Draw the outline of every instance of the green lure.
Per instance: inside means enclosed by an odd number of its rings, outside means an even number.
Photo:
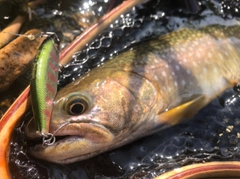
[[[37,126],[37,134],[45,136],[49,134],[49,127],[52,111],[53,104],[53,100],[57,92],[57,87],[59,64],[59,57],[58,40],[54,34],[47,37],[40,47],[37,55],[34,61],[31,81],[30,85],[32,104],[34,119]]]

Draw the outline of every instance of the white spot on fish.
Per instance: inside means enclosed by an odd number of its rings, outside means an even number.
[[[161,57],[162,59],[166,59],[166,55],[164,54],[162,54]]]
[[[209,60],[207,59],[206,59],[203,61],[207,64],[209,64]]]
[[[218,73],[218,70],[215,66],[213,69],[214,73]]]
[[[169,52],[174,52],[174,49],[172,48],[168,49],[171,51]]]
[[[162,71],[162,76],[166,77],[166,72],[164,71]]]
[[[194,41],[194,45],[197,45],[197,47],[199,43],[198,42],[198,41]]]
[[[159,79],[157,75],[154,75],[154,79],[158,81]]]
[[[229,55],[227,51],[224,51],[224,53],[226,56],[230,56]]]
[[[183,62],[186,62],[187,61],[185,57],[183,60]]]
[[[212,53],[210,52],[207,53],[208,58],[212,58]]]
[[[168,86],[168,90],[169,92],[173,89],[172,88]]]
[[[183,80],[181,82],[182,86],[185,86],[186,82],[187,81]]]
[[[201,56],[201,54],[197,52],[196,55],[199,59]]]
[[[174,83],[175,87],[179,86],[178,85],[178,84],[175,80]]]
[[[167,64],[164,66],[167,68],[169,68],[169,65]]]
[[[203,70],[204,73],[207,73],[208,69],[207,71],[207,68],[204,67]]]
[[[175,59],[175,55],[173,54],[171,54],[170,57],[171,59]]]
[[[175,68],[178,72],[180,69],[179,65],[175,65]]]
[[[195,49],[193,47],[189,47],[189,51],[192,52],[194,52]]]
[[[186,49],[185,48],[181,48],[180,50],[185,53],[186,51]]]
[[[232,46],[230,45],[228,45],[228,49],[231,51],[234,50]]]
[[[221,59],[223,62],[224,58],[222,55],[222,54],[219,54],[220,61]]]

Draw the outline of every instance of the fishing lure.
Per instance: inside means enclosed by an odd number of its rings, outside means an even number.
[[[49,125],[51,117],[53,102],[53,100],[57,92],[57,87],[59,64],[59,41],[54,33],[47,33],[48,37],[46,39],[42,44],[39,49],[36,57],[33,64],[32,77],[30,84],[31,98],[32,102],[32,106],[35,123],[37,127],[37,135],[43,136],[43,143],[49,143],[53,138],[53,134],[49,134]],[[46,137],[49,137],[49,139],[45,140]]]

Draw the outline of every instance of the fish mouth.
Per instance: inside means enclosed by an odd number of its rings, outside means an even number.
[[[64,125],[61,129],[57,130],[56,135],[56,141],[50,145],[46,145],[38,144],[30,148],[29,153],[37,158],[51,162],[56,163],[65,164],[87,159],[96,155],[102,151],[105,151],[108,147],[113,141],[114,136],[107,128],[100,124],[90,121],[92,122],[71,123]]]

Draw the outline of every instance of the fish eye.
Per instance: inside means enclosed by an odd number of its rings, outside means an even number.
[[[78,115],[82,114],[86,111],[88,107],[88,103],[87,99],[84,98],[80,96],[76,96],[69,98],[66,104],[65,108],[68,114],[71,115]]]

